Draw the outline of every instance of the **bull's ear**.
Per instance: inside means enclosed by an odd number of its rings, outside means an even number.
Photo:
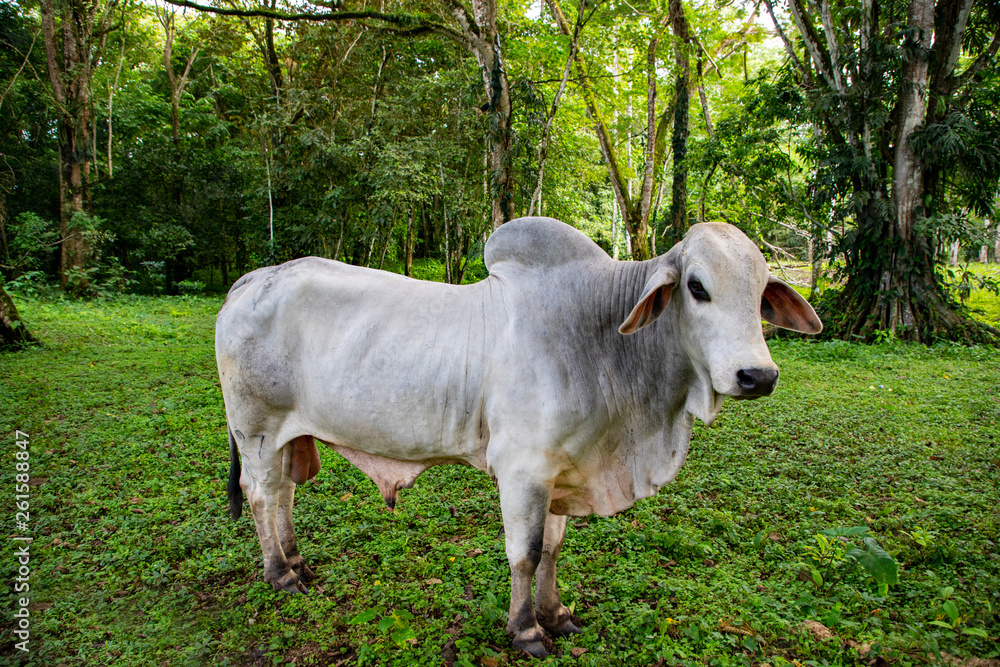
[[[812,306],[795,290],[779,279],[770,276],[761,300],[761,315],[763,319],[780,327],[808,334],[817,334],[822,331],[823,325]]]
[[[623,334],[631,334],[653,322],[661,315],[669,301],[674,287],[678,280],[679,273],[673,266],[667,265],[659,268],[650,276],[638,301],[631,312],[619,328],[619,332]]]

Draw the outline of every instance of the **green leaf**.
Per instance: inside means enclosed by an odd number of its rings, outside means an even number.
[[[395,625],[395,619],[391,614],[382,618],[379,623],[379,628],[381,632],[385,632]]]
[[[416,636],[413,630],[409,628],[403,628],[392,633],[390,638],[396,645],[400,646]]]
[[[817,587],[821,587],[823,584],[823,578],[820,572],[814,569],[811,572],[812,579]]]
[[[989,639],[989,637],[985,630],[981,628],[967,628],[962,628],[961,632],[962,634],[980,637],[984,639]]]
[[[845,553],[854,559],[880,584],[898,584],[898,575],[897,564],[893,557],[880,547],[874,538],[865,537],[863,541],[865,550],[855,547],[850,549]]]
[[[935,621],[931,621],[928,623],[934,625],[952,630],[953,629],[952,625],[942,621],[936,620]]]
[[[379,609],[371,609],[360,613],[347,622],[352,625],[369,622],[379,615]]]
[[[953,624],[959,619],[959,612],[956,605],[951,600],[947,600],[942,604],[942,608],[946,615],[949,617]]]
[[[868,532],[868,528],[863,526],[854,526],[856,527],[840,528],[833,528],[820,531],[820,534],[830,537],[846,537],[851,536],[864,535]]]

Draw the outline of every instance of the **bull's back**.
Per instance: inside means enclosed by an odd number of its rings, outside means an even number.
[[[487,361],[488,285],[454,286],[408,279],[397,275],[309,257],[248,274],[232,290],[219,316],[216,343],[223,388],[298,422],[302,431],[336,444],[391,458],[418,460],[435,457],[453,457],[471,460],[484,445],[488,433],[482,410]]]

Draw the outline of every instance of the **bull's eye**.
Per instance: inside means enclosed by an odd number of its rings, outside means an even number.
[[[693,278],[688,281],[688,287],[695,300],[702,302],[709,302],[711,299],[701,282]]]

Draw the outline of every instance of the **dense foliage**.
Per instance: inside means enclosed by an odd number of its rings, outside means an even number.
[[[827,311],[833,333],[873,339],[878,330],[922,340],[969,335],[939,269],[942,260],[995,259],[996,225],[992,223],[1000,164],[996,153],[999,25],[994,4],[980,0],[940,5],[933,41],[917,37],[907,8],[930,1],[849,4],[732,5],[722,2],[526,2],[486,0],[366,4],[349,0],[330,9],[312,4],[140,3],[117,0],[28,0],[0,5],[0,156],[0,275],[19,286],[56,277],[73,294],[222,290],[247,269],[309,254],[412,274],[415,261],[451,283],[481,277],[481,244],[495,224],[530,211],[571,221],[617,257],[639,259],[665,251],[694,220],[725,220],[742,228],[778,263],[809,263],[813,291],[831,260],[845,289]],[[917,157],[923,180],[906,243],[897,231],[897,153],[904,147]],[[931,62],[928,115],[904,138],[900,113],[914,66]],[[956,10],[964,19],[962,34],[943,30]],[[905,313],[938,317],[924,326],[908,323]]]

